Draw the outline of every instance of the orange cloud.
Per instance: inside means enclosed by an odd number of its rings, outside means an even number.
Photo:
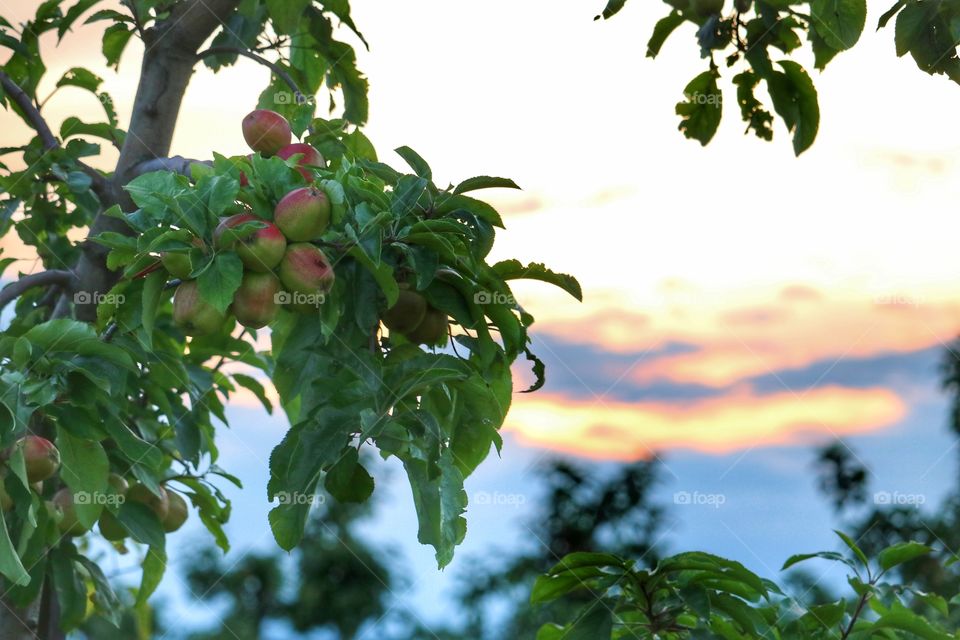
[[[960,328],[960,305],[953,301],[929,299],[892,292],[884,295],[822,299],[814,305],[791,302],[728,304],[695,303],[681,313],[643,308],[635,312],[625,305],[604,310],[612,301],[595,304],[591,315],[552,320],[547,316],[537,327],[571,343],[587,343],[614,353],[651,353],[632,368],[631,379],[643,385],[656,381],[703,384],[716,387],[728,386],[746,378],[815,364],[894,353],[907,353],[950,342]],[[696,349],[681,353],[657,356],[658,348],[668,344],[696,345]],[[805,296],[797,290],[786,295],[793,301]]]
[[[530,445],[592,458],[628,461],[650,457],[654,452],[682,448],[718,455],[753,446],[785,445],[805,442],[816,436],[842,436],[873,431],[895,424],[906,416],[905,403],[890,390],[882,388],[856,390],[837,387],[826,387],[801,395],[786,392],[767,395],[742,390],[723,397],[684,405],[650,402],[575,401],[556,394],[539,394],[518,399],[510,411],[505,428]]]

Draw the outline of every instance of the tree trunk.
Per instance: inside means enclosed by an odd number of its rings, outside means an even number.
[[[17,608],[4,601],[0,607],[0,640],[35,640],[40,638],[39,633],[40,602],[39,600],[24,608]]]
[[[104,209],[118,203],[126,211],[134,211],[134,206],[123,190],[137,165],[145,161],[168,156],[175,127],[186,89],[198,60],[196,54],[201,46],[224,20],[239,4],[241,0],[191,0],[178,4],[167,21],[147,31],[140,78],[127,134],[112,181],[113,201],[104,203]],[[83,254],[77,267],[78,290],[91,294],[86,297],[92,303],[76,306],[76,318],[89,322],[96,321],[96,294],[107,292],[117,281],[119,275],[106,268],[107,248],[87,240],[83,246]],[[98,214],[90,229],[90,236],[106,231],[129,233],[129,229],[122,220]]]

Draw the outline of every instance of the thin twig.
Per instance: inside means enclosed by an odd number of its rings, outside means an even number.
[[[287,84],[294,94],[294,98],[297,104],[301,104],[307,98],[301,90],[295,80],[279,65],[249,50],[235,47],[218,46],[216,47],[211,47],[197,54],[198,59],[220,54],[234,54],[246,57],[257,62],[262,65],[267,67],[278,77]],[[313,133],[312,127],[308,127],[308,133]]]

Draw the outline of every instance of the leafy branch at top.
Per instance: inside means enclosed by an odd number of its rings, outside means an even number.
[[[723,93],[717,82],[721,75],[721,65],[733,69],[736,99],[746,130],[767,141],[773,137],[771,108],[792,135],[794,152],[798,155],[807,150],[816,138],[820,116],[817,92],[807,71],[795,59],[806,39],[816,68],[822,71],[835,56],[857,44],[865,26],[867,9],[865,0],[733,0],[731,7],[726,0],[664,0],[671,12],[655,24],[647,49],[648,57],[656,57],[671,34],[683,25],[692,25],[701,56],[709,60],[709,70],[700,74],[684,88],[684,100],[675,107],[681,118],[680,129],[686,137],[707,145],[718,130],[723,108]],[[878,30],[896,16],[895,40],[897,56],[911,55],[920,69],[930,74],[944,74],[960,84],[960,61],[956,49],[959,38],[960,8],[956,3],[921,0],[899,0],[879,19]],[[611,18],[623,9],[627,0],[609,0],[600,18]],[[766,106],[754,93],[762,81],[771,100]]]

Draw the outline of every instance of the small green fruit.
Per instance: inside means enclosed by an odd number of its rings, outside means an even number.
[[[220,312],[214,307],[201,299],[196,281],[188,281],[179,285],[174,295],[173,302],[173,317],[175,324],[183,330],[187,335],[196,336],[208,335],[217,332],[223,325],[226,319],[226,315]]]
[[[180,529],[186,521],[189,515],[188,506],[185,500],[179,493],[172,491],[168,491],[169,507],[167,516],[161,521],[165,532],[169,533],[174,532]]]
[[[15,445],[23,450],[27,478],[30,483],[44,480],[53,476],[60,467],[60,454],[57,448],[47,439],[32,435],[19,439]]]
[[[108,477],[108,483],[118,495],[126,495],[129,489],[129,484],[127,480],[120,475],[114,472],[111,472]]]
[[[128,534],[126,530],[115,515],[108,510],[104,509],[99,520],[98,524],[101,535],[107,540],[115,542],[125,539]]]
[[[131,486],[127,493],[126,497],[128,501],[144,504],[152,510],[162,522],[167,516],[169,508],[169,500],[167,492],[161,487],[159,487],[160,495],[156,495],[144,485],[138,483]]]
[[[161,254],[161,262],[170,275],[179,279],[188,279],[192,272],[192,263],[189,254],[185,253],[175,253],[165,252]]]
[[[407,339],[414,343],[430,346],[441,346],[446,344],[448,336],[448,327],[449,321],[447,315],[437,309],[429,308],[426,313],[421,323],[412,331],[406,334]]]
[[[281,290],[281,284],[278,278],[272,273],[263,273],[247,272],[243,276],[240,286],[234,296],[232,310],[238,322],[245,327],[256,329],[266,326],[275,319],[279,306],[278,294]]]
[[[61,514],[61,518],[58,524],[59,529],[62,534],[70,536],[82,536],[90,530],[78,521],[76,512],[73,494],[69,488],[62,488],[53,497],[52,501]]]
[[[383,314],[383,322],[390,330],[400,333],[408,333],[414,331],[423,321],[427,312],[427,303],[424,297],[417,292],[401,289],[397,302]]]

